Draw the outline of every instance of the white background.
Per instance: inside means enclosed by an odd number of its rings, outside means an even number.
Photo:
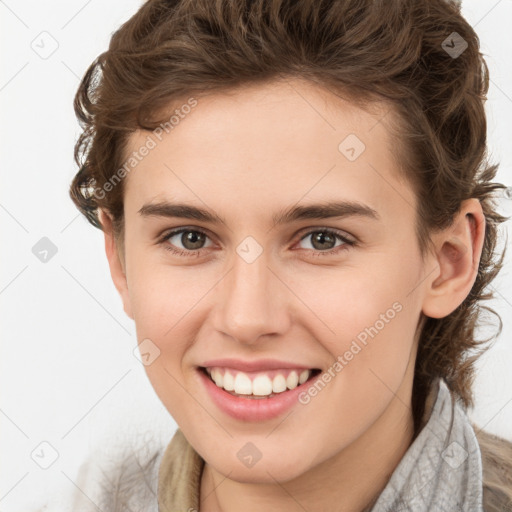
[[[2,228],[2,263],[0,269],[0,305],[2,312],[1,398],[0,411],[2,461],[0,487],[0,511],[17,512],[52,501],[54,511],[67,493],[74,491],[78,467],[92,451],[105,444],[121,443],[149,432],[159,441],[167,443],[177,426],[157,398],[139,361],[132,355],[136,344],[134,324],[124,313],[121,302],[112,283],[104,253],[102,233],[80,216],[68,196],[69,183],[77,170],[73,158],[73,145],[80,131],[71,106],[80,78],[94,58],[106,49],[112,32],[139,9],[140,0],[101,2],[97,0],[45,1],[0,1],[0,33],[2,53],[0,84],[1,140],[0,170],[2,182],[0,194],[0,220]],[[497,180],[512,186],[512,38],[508,37],[512,18],[512,0],[463,0],[463,13],[479,34],[492,79],[487,105],[489,145],[492,160],[501,164]],[[503,332],[495,346],[481,359],[475,384],[477,404],[469,416],[480,426],[512,440],[512,284],[509,253],[504,270],[493,286],[499,298],[491,304],[503,317]],[[46,263],[40,262],[31,249],[42,237],[48,237],[59,251]],[[51,457],[51,449],[38,446],[45,440],[58,452],[58,460],[45,471],[30,458],[33,450]],[[32,48],[45,37],[45,49],[58,44],[56,51],[44,60]],[[501,199],[502,211],[512,215],[512,200]]]

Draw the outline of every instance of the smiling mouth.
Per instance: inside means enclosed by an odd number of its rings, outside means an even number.
[[[241,397],[251,399],[263,399],[275,397],[294,389],[299,386],[304,384],[315,378],[322,371],[319,369],[283,369],[254,372],[244,372],[235,369],[218,367],[199,367],[199,370],[220,388],[233,396]]]

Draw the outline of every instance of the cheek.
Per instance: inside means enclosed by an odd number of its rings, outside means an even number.
[[[372,395],[386,397],[390,389],[397,391],[409,366],[418,321],[421,309],[421,302],[418,297],[418,293],[413,292],[415,278],[402,269],[390,265],[385,280],[380,280],[374,275],[373,284],[365,294],[363,289],[353,302],[358,305],[351,310],[351,316],[346,316],[347,334],[338,348],[338,353],[343,353],[345,361],[350,360],[344,370],[346,378],[362,387],[370,386]]]
[[[357,267],[343,269],[338,273],[332,273],[314,281],[314,286],[303,286],[300,290],[301,295],[317,316],[310,315],[308,323],[315,337],[332,357],[332,362],[339,361],[332,373],[344,376],[337,380],[341,394],[358,389],[355,407],[362,396],[385,399],[390,392],[387,387],[396,390],[404,377],[413,347],[415,331],[421,308],[420,302],[415,293],[411,293],[417,283],[418,268],[415,259],[405,268],[401,259],[394,254],[374,255],[373,261]]]
[[[180,424],[185,424],[192,413],[190,402],[184,399],[184,388],[188,387],[184,379],[184,366],[186,355],[194,339],[190,331],[191,319],[194,319],[195,307],[203,294],[191,284],[189,279],[184,279],[183,274],[168,267],[150,266],[139,272],[133,281],[131,292],[134,318],[138,341],[150,339],[158,355],[152,363],[143,367],[157,395],[165,407]]]
[[[148,339],[156,346],[155,350],[160,356],[150,365],[144,367],[157,393],[162,398],[160,390],[165,389],[167,397],[179,396],[181,388],[177,381],[182,382],[182,362],[193,338],[190,333],[190,322],[194,315],[198,303],[205,292],[199,281],[194,280],[195,284],[191,283],[190,274],[164,265],[140,265],[132,276],[130,295],[138,342]]]
[[[181,322],[186,323],[187,314],[193,314],[194,308],[215,282],[197,267],[179,267],[156,261],[141,261],[134,260],[133,271],[130,277],[130,296],[135,322],[150,329],[154,336],[161,339],[166,335],[171,337],[173,332]]]
[[[310,327],[318,324],[315,334],[318,338],[331,345],[333,349],[343,349],[343,344],[376,324],[379,332],[389,330],[390,324],[401,325],[396,320],[399,309],[410,308],[414,279],[410,277],[416,273],[404,268],[401,261],[392,254],[381,253],[365,257],[365,261],[359,261],[355,264],[340,265],[338,269],[334,267],[318,269],[314,272],[301,274],[299,278],[290,276],[291,287],[307,308],[301,308]],[[301,321],[297,315],[296,321]],[[343,340],[340,346],[335,346]]]

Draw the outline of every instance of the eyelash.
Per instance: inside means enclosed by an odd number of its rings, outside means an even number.
[[[301,241],[311,235],[319,232],[331,235],[345,243],[330,250],[322,251],[312,249],[314,256],[326,256],[335,255],[356,245],[356,242],[345,237],[338,231],[331,228],[318,228],[309,231],[302,236],[299,241]],[[173,246],[167,243],[169,239],[178,234],[185,232],[191,232],[203,234],[208,237],[207,233],[199,229],[185,228],[181,228],[165,234],[158,242],[159,244],[163,245],[164,249],[176,255],[185,257],[198,256],[203,249],[191,250],[183,250],[174,248]]]

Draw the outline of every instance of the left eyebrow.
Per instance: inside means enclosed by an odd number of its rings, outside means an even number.
[[[376,220],[381,219],[376,210],[362,203],[351,201],[331,201],[325,203],[295,206],[279,213],[273,216],[273,221],[275,225],[306,219],[317,219],[340,218],[354,216],[361,216]]]
[[[376,220],[381,219],[377,211],[367,205],[361,203],[350,201],[332,201],[330,202],[316,204],[295,206],[279,212],[272,217],[273,224],[278,225],[306,219],[317,219],[340,218],[354,216],[361,216]],[[172,203],[165,201],[157,203],[148,203],[141,207],[138,213],[143,216],[151,216],[177,218],[191,219],[214,224],[225,223],[224,219],[216,214],[202,208],[182,203]]]

